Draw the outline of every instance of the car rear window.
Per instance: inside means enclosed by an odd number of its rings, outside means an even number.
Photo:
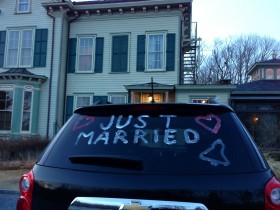
[[[122,114],[117,112],[113,113],[96,113],[92,112],[79,114],[75,114],[54,141],[56,142],[44,164],[48,166],[80,170],[107,172],[127,173],[164,174],[204,174],[254,172],[255,168],[253,161],[248,152],[248,138],[233,119],[231,112],[218,112],[211,110],[200,113],[196,111],[184,113],[168,110],[167,114],[154,112],[144,113],[137,112]]]

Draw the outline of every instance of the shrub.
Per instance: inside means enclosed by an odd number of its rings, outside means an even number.
[[[49,142],[49,140],[44,139],[40,137],[31,137],[27,138],[23,138],[18,140],[0,140],[0,160],[3,161],[21,161],[34,160],[38,158],[38,157],[42,152],[45,148]]]

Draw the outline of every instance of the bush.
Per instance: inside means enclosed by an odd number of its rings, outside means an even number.
[[[45,148],[49,142],[50,141],[39,137],[31,137],[29,138],[25,138],[17,140],[0,140],[0,160],[3,161],[21,161],[34,160],[38,158],[38,157],[42,152]]]

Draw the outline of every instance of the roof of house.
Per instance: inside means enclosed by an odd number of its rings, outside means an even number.
[[[277,65],[276,66],[278,65],[280,68],[280,59],[278,58],[272,58],[274,59],[265,60],[257,62],[255,62],[253,66],[249,69],[248,74],[250,75],[253,70],[258,66],[273,66]]]
[[[233,94],[237,94],[243,92],[253,92],[251,93],[258,92],[275,92],[280,91],[280,80],[257,80],[259,81],[255,81],[239,85],[236,88],[232,93]]]
[[[0,80],[3,79],[5,80],[10,79],[19,79],[23,80],[23,79],[31,81],[31,80],[35,80],[39,82],[44,82],[47,78],[46,76],[38,75],[34,74],[30,72],[25,68],[12,68],[4,72],[0,73]]]

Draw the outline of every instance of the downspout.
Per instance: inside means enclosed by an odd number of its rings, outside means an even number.
[[[63,105],[64,103],[63,114],[63,121],[65,121],[66,109],[66,96],[67,80],[68,67],[69,61],[69,47],[70,31],[70,27],[71,23],[78,19],[81,16],[78,16],[74,18],[69,21],[68,27],[68,31],[67,34],[68,32],[67,48],[66,64],[65,65],[65,77],[64,90]]]
[[[54,50],[54,36],[55,32],[54,34],[55,26],[55,17],[50,14],[49,13],[48,11],[47,15],[53,19],[52,32],[52,41],[51,58],[50,75],[49,89],[48,93],[49,92],[48,104],[47,119],[47,124],[46,135],[46,139],[50,138],[49,137],[49,128],[50,116],[51,100],[52,81],[53,73],[53,66]]]

